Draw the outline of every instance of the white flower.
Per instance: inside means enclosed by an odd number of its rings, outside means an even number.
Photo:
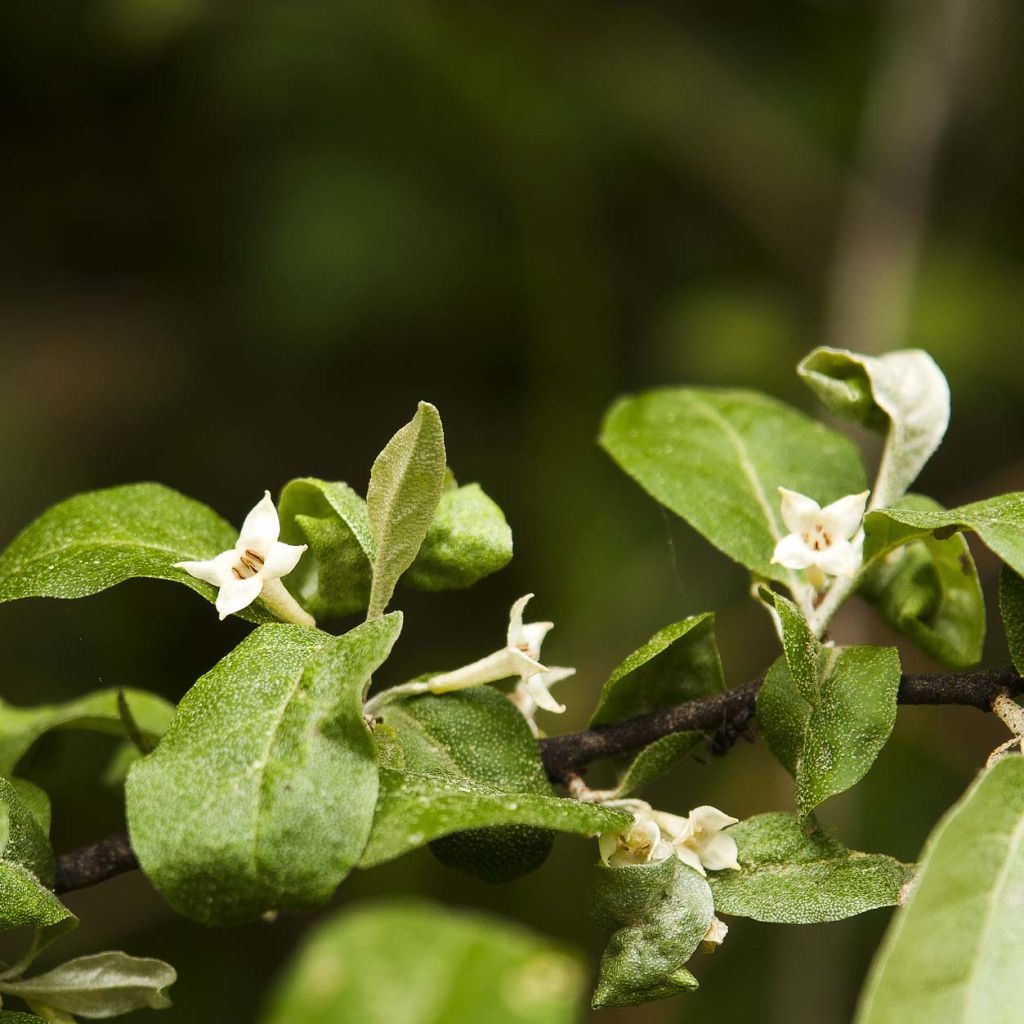
[[[574,673],[575,669],[554,667],[548,668],[539,662],[541,643],[553,624],[549,622],[523,623],[523,610],[533,595],[527,594],[516,601],[511,608],[505,646],[487,657],[455,670],[432,677],[426,685],[430,692],[441,693],[489,683],[516,676],[520,679],[516,688],[515,701],[532,723],[532,711],[537,707],[557,713],[564,712],[565,708],[551,697],[547,686]]]
[[[738,850],[735,841],[722,831],[739,821],[711,806],[703,805],[692,810],[686,818],[656,811],[651,816],[681,861],[703,875],[709,870],[741,869],[737,859]]]
[[[843,497],[823,508],[814,500],[797,492],[780,487],[782,519],[790,533],[777,542],[771,562],[793,570],[803,570],[813,567],[830,576],[852,576],[860,565],[862,558],[863,532],[860,528],[864,516],[868,491]]]
[[[298,604],[279,580],[295,568],[306,547],[286,544],[279,541],[280,525],[277,511],[267,490],[262,500],[247,515],[234,548],[205,561],[187,561],[174,564],[194,576],[220,589],[215,604],[221,620],[247,607],[260,597],[271,610],[282,619],[307,625],[315,625],[315,621]]]
[[[717,947],[723,943],[729,930],[727,925],[716,916],[712,916],[708,929],[701,941],[700,946],[701,951],[705,953],[712,953],[716,951]]]
[[[624,830],[601,834],[598,839],[599,849],[602,862],[607,866],[620,866],[628,864],[648,864],[659,863],[669,858],[674,850],[664,839],[661,831],[648,808],[646,812],[642,810],[634,815],[634,822]]]

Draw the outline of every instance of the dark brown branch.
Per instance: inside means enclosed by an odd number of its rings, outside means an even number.
[[[62,855],[57,859],[56,870],[55,891],[60,894],[91,886],[122,873],[136,869],[139,865],[126,833],[119,833]]]
[[[598,760],[628,754],[670,734],[685,731],[712,733],[734,725],[742,729],[751,717],[763,676],[740,687],[609,725],[540,740],[541,755],[548,777],[555,782],[565,782],[583,766]],[[899,703],[914,705],[961,705],[989,711],[995,698],[1002,693],[1016,694],[1024,690],[1024,680],[1010,667],[957,674],[902,675],[898,695]],[[55,892],[62,893],[84,888],[139,867],[126,834],[121,833],[58,857]]]

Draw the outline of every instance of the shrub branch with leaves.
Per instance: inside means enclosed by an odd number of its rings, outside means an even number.
[[[106,951],[32,974],[35,956],[78,922],[57,896],[138,866],[175,911],[203,925],[227,925],[323,906],[353,869],[367,870],[427,844],[443,863],[497,883],[540,868],[558,831],[596,839],[590,904],[609,932],[593,1005],[632,1005],[698,988],[690,960],[727,942],[728,917],[780,923],[827,923],[880,907],[899,906],[860,1000],[858,1024],[1020,1021],[1024,1005],[1016,962],[1024,951],[1024,712],[1013,698],[1024,688],[1024,494],[1007,494],[949,510],[909,489],[942,440],[949,420],[949,387],[932,358],[919,350],[872,357],[820,347],[797,370],[831,413],[884,435],[883,455],[871,485],[857,449],[845,436],[766,396],[739,390],[674,388],[623,398],[607,413],[600,444],[635,482],[751,573],[751,595],[775,624],[781,653],[759,678],[727,688],[709,612],[668,625],[614,669],[583,732],[546,737],[542,714],[563,712],[573,671],[541,660],[548,622],[523,622],[528,595],[514,601],[504,642],[484,641],[477,661],[384,688],[374,685],[402,631],[402,612],[389,610],[403,585],[431,591],[465,588],[509,562],[513,542],[502,512],[477,484],[459,486],[448,468],[441,417],[425,402],[376,458],[365,501],[347,484],[303,477],[259,501],[238,532],[206,506],[154,483],[80,494],[43,513],[0,554],[0,599],[84,597],[136,576],[178,581],[256,628],[187,692],[176,708],[146,691],[100,691],[60,705],[23,708],[0,702],[0,928],[27,932],[25,956],[0,970],[0,995],[21,1000],[26,1012],[0,1011],[0,1021],[95,1019],[165,1005],[175,970],[159,961]],[[422,978],[457,1020],[568,1022],[580,983],[578,964],[561,949],[513,929],[409,901],[346,913],[316,932],[268,1004],[267,1022],[340,1019],[405,1020]],[[890,736],[900,703],[965,705],[996,713],[1012,734],[930,836],[918,865],[848,849],[814,818],[817,807],[862,780]],[[124,795],[128,831],[55,858],[49,842],[50,801],[18,768],[33,742],[54,727],[101,730],[131,741]],[[654,808],[636,795],[705,742],[721,754],[755,718],[762,737],[795,782],[793,811],[772,809],[741,822],[713,806]],[[907,676],[893,647],[838,646],[827,637],[832,618],[854,594],[948,671]],[[965,534],[973,532],[1003,561],[1000,602],[1014,667],[979,671],[986,607]],[[466,957],[457,993],[439,988],[437,957]],[[619,774],[613,789],[591,790],[583,774],[599,760],[611,760]],[[357,970],[329,973],[342,960],[402,984],[368,985]],[[338,636],[315,624],[355,614],[365,621]],[[512,679],[510,693],[488,686]]]

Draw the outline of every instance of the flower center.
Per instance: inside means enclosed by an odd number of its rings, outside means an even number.
[[[525,654],[534,661],[537,661],[539,657],[539,651],[533,648],[526,642],[521,642],[515,645],[516,649],[517,649]]]
[[[815,551],[819,551],[832,546],[833,542],[832,534],[819,522],[812,530],[805,530],[801,535],[804,543]]]
[[[241,580],[250,578],[258,573],[263,567],[265,560],[259,553],[251,549],[246,549],[244,553],[240,556],[239,561],[232,568],[232,573],[236,579]]]

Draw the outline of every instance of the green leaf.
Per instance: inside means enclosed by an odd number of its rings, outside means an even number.
[[[785,657],[772,664],[757,697],[757,716],[768,746],[796,780],[796,801],[798,813],[804,817],[822,802],[854,785],[865,775],[888,739],[896,719],[900,666],[897,650],[871,646],[823,647],[814,637],[796,606],[782,596],[763,589],[761,594],[773,602],[781,620]]]
[[[35,742],[46,733],[55,729],[74,729],[94,731],[117,736],[126,736],[126,729],[118,705],[118,689],[100,690],[60,704],[47,704],[30,707],[17,707],[0,700],[0,775],[10,774]],[[164,733],[174,712],[174,706],[159,696],[142,690],[126,689],[124,693],[133,716],[143,735],[150,740],[156,740]]]
[[[715,872],[709,879],[717,911],[770,923],[803,924],[830,922],[898,903],[902,889],[910,880],[913,868],[888,856],[851,851],[834,839],[813,819],[802,823],[791,814],[775,812],[752,817],[730,828],[728,833],[737,843],[742,871]]]
[[[541,762],[537,743],[522,714],[499,692],[482,688],[444,696],[425,695],[385,708],[382,719],[401,747],[401,765],[411,773],[457,777],[492,785],[507,792],[553,795]],[[509,882],[539,867],[549,854],[555,836],[551,831],[516,824],[459,832],[432,841],[431,850],[442,863],[463,870],[493,884]]]
[[[154,752],[131,767],[126,789],[128,822],[133,846],[143,869],[172,906],[202,923],[238,923],[279,908],[306,908],[324,903],[360,856],[369,833],[377,792],[375,749],[362,715],[363,692],[373,671],[386,659],[402,625],[400,613],[362,625],[338,639],[308,627],[280,624],[261,627],[196,683],[182,701],[171,727]]]
[[[902,909],[895,915],[871,970],[856,1017],[857,1024],[1016,1024],[1024,1018],[1024,994],[1020,974],[1020,953],[1024,946],[1024,756],[1012,755],[999,760],[978,779],[935,828],[924,847],[918,880]]]
[[[216,599],[216,589],[173,566],[177,561],[206,560],[234,546],[238,531],[208,507],[162,485],[143,483],[84,493],[53,506],[21,532],[0,556],[0,602],[29,597],[79,598],[99,592],[131,578],[144,577],[170,580],[186,585],[212,602]],[[271,621],[274,616],[257,604],[239,614],[253,621]]]
[[[315,618],[339,617],[365,610],[369,600],[372,574],[373,540],[365,501],[345,483],[303,478],[290,481],[281,492],[279,503],[282,541],[292,544],[308,544],[309,551],[286,581],[289,588]]]
[[[0,1011],[0,1024],[45,1024],[42,1018],[36,1016],[31,1014],[16,1012]]]
[[[617,788],[617,796],[624,797],[636,793],[665,775],[697,747],[704,737],[700,732],[680,732],[667,735],[645,746],[627,765],[620,775]]]
[[[915,642],[921,649],[941,663],[953,668],[964,668],[977,664],[981,657],[985,632],[985,607],[980,581],[965,538],[959,533],[941,541],[931,534],[895,550],[868,570],[858,592],[878,610],[883,620]],[[897,504],[900,509],[942,510],[938,503],[921,495],[908,495]]]
[[[699,946],[714,916],[712,895],[707,880],[673,856],[654,865],[597,866],[594,905],[598,916],[619,926],[612,935],[602,957],[597,987],[592,1002],[594,1009],[636,1005],[698,988],[698,982],[684,966]]]
[[[1008,567],[1002,567],[999,583],[999,605],[1011,659],[1018,673],[1024,675],[1024,579]]]
[[[584,977],[579,961],[551,942],[494,918],[422,902],[404,901],[364,906],[335,916],[319,927],[305,943],[271,999],[263,1024],[340,1024],[356,1020],[361,1024],[533,1024],[573,1024],[577,1021]]]
[[[783,486],[808,495],[823,504],[866,489],[864,471],[857,451],[847,439],[777,401],[751,391],[684,388],[658,390],[619,400],[606,416],[600,442],[618,464],[657,500],[680,516],[723,552],[765,578],[790,582],[792,573],[770,562],[776,542],[788,532],[782,525],[777,487]]]
[[[31,1002],[88,1018],[108,1018],[146,1008],[161,1009],[172,1005],[164,991],[178,978],[174,968],[160,960],[130,956],[122,952],[104,952],[71,960],[51,970],[27,979],[0,983],[0,990]]]
[[[372,583],[367,616],[370,620],[381,615],[389,602],[399,578],[414,561],[431,524],[444,488],[446,467],[443,429],[436,407],[421,401],[413,419],[393,436],[373,464],[367,496],[367,507],[375,551]]]
[[[541,764],[537,744],[522,715],[503,695],[486,687],[442,695],[425,695],[395,702],[382,707],[383,724],[376,729],[388,747],[388,763],[394,767],[381,769],[381,788],[372,832],[360,866],[373,867],[432,841],[439,857],[490,881],[507,881],[537,866],[550,849],[552,829],[589,835],[619,827],[632,819],[627,814],[554,796]],[[452,842],[434,842],[455,832]]]
[[[40,809],[23,801],[24,788],[0,777],[0,931],[28,927],[44,932],[40,945],[78,923],[76,919],[50,890],[54,877],[54,859],[47,835],[39,818]]]
[[[724,690],[724,678],[715,638],[713,613],[704,613],[667,626],[621,663],[604,684],[591,726],[618,721]],[[705,738],[701,732],[684,732],[665,737],[649,745],[624,764],[619,785],[621,795],[636,791],[666,773]]]
[[[512,557],[512,533],[499,506],[485,494],[478,484],[469,484],[443,493],[418,555],[402,578],[403,582],[425,591],[437,591],[466,588],[507,565]]]
[[[591,726],[611,723],[724,690],[723,673],[714,634],[714,613],[703,613],[665,627],[618,665],[602,688],[597,707],[591,719]]]
[[[874,559],[899,546],[930,534],[944,540],[958,531],[973,530],[989,548],[1019,574],[1024,574],[1024,492],[1014,492],[947,510],[886,508],[869,512],[865,519],[865,559]]]
[[[48,794],[40,787],[26,779],[10,778],[9,781],[21,803],[34,819],[45,836],[49,835],[52,814],[50,800]]]
[[[876,357],[821,346],[812,352],[798,365],[798,373],[830,411],[888,435],[874,494],[875,504],[890,505],[905,493],[941,442],[949,423],[950,397],[947,380],[930,355],[922,350],[900,350]]]

